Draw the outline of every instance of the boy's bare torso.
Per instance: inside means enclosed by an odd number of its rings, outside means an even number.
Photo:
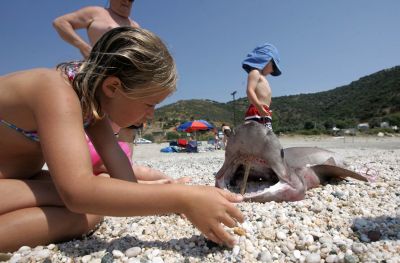
[[[266,105],[269,107],[271,103],[271,89],[269,84],[267,80],[264,76],[260,75],[255,91],[257,97],[261,104]]]

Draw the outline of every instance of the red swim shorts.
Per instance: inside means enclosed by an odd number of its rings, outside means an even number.
[[[249,120],[256,121],[262,124],[271,123],[272,119],[272,112],[267,105],[263,105],[263,108],[268,112],[268,116],[260,116],[260,114],[257,108],[252,104],[251,103],[247,110],[245,116],[245,121],[251,121]]]

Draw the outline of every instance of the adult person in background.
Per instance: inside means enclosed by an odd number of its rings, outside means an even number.
[[[139,24],[132,19],[130,17],[134,0],[109,0],[109,7],[91,6],[85,7],[71,13],[60,16],[53,21],[53,25],[62,39],[79,49],[85,60],[89,55],[92,47],[103,34],[114,28],[123,26],[140,27]],[[178,180],[174,180],[160,171],[145,166],[133,165],[134,173],[140,181],[167,182],[187,182],[189,178],[182,178]],[[125,143],[130,149],[129,154],[132,154],[132,145],[136,130],[127,128],[122,129],[111,122],[114,131],[117,135],[121,145]],[[93,168],[97,173],[104,172],[104,166],[100,158],[96,158],[97,154],[93,158],[99,160]],[[75,31],[81,29],[86,29],[89,42],[89,44]]]
[[[215,150],[221,149],[220,148],[220,141],[219,137],[218,130],[216,127],[214,130],[214,142]]]
[[[221,127],[221,129],[223,133],[223,139],[222,139],[224,150],[227,144],[228,138],[228,137],[231,131],[231,129],[228,125],[227,126],[224,122]]]
[[[53,21],[53,25],[62,39],[79,49],[84,58],[87,58],[94,43],[106,32],[115,27],[125,26],[140,27],[138,23],[131,19],[130,16],[134,0],[110,0],[108,8],[97,6],[89,6],[64,15],[57,18]],[[77,34],[76,29],[86,29],[89,41],[88,43]]]

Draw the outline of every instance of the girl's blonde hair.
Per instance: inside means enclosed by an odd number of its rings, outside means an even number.
[[[82,62],[76,72],[72,84],[74,89],[80,98],[83,111],[83,116],[85,120],[92,119],[98,120],[104,116],[95,93],[102,84],[106,77],[113,76],[118,77],[122,83],[123,90],[127,95],[133,99],[140,99],[166,92],[171,93],[176,90],[177,74],[174,60],[165,45],[160,38],[151,32],[141,28],[123,27],[119,27],[111,30],[104,34],[96,43],[93,47],[88,59]],[[61,68],[65,72],[70,71],[74,65],[72,61],[71,63],[58,64],[57,68]]]

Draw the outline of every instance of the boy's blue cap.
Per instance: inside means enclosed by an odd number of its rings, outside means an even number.
[[[254,68],[261,70],[273,59],[273,71],[270,75],[277,76],[281,75],[281,70],[279,65],[280,59],[278,51],[274,45],[267,43],[264,44],[257,47],[251,52],[247,55],[246,59],[242,63],[242,67],[248,72]]]

